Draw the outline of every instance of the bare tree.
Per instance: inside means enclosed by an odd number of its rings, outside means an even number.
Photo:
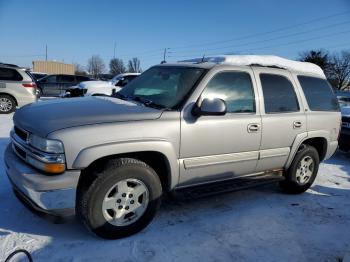
[[[109,65],[110,69],[110,73],[114,75],[120,74],[125,72],[126,70],[126,69],[122,60],[117,58],[113,58],[112,60],[111,58]]]
[[[87,73],[82,65],[81,65],[77,63],[75,65],[74,63],[75,71],[75,75],[87,75]]]
[[[321,67],[322,69],[325,73],[328,78],[331,64],[331,59],[329,54],[328,51],[324,50],[325,49],[321,49],[319,50],[312,50],[303,52],[299,54],[299,60],[301,61],[313,63]]]
[[[104,72],[105,66],[105,65],[101,57],[97,55],[93,55],[88,61],[88,65],[87,65],[89,73],[95,78],[98,78],[99,75]]]
[[[128,71],[134,73],[141,73],[142,71],[140,64],[140,60],[136,57],[132,58],[132,59],[128,61]]]
[[[337,53],[333,54],[331,58],[331,62],[329,80],[334,88],[340,90],[342,90],[350,88],[350,52],[348,51],[342,51],[341,53]]]

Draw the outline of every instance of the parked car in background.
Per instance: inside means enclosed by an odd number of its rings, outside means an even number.
[[[89,77],[83,76],[68,75],[62,74],[55,74],[53,75],[49,75],[45,77],[38,80],[37,82],[38,88],[38,92],[40,96],[51,96],[58,97],[62,95],[66,92],[66,90],[80,83],[80,82],[92,80]]]
[[[121,89],[134,79],[140,75],[139,73],[124,73],[116,76],[109,81],[91,81],[81,82],[79,85],[66,90],[64,97],[70,97],[89,96],[93,96],[102,95],[109,96],[116,92],[120,91]]]
[[[317,175],[320,162],[331,157],[337,149],[341,118],[338,102],[321,68],[311,63],[293,61],[272,56],[223,56],[208,62],[182,63],[153,66],[112,97],[90,97],[83,99],[65,99],[59,103],[52,101],[28,106],[17,111],[14,117],[14,128],[11,134],[11,143],[5,151],[6,172],[17,196],[31,207],[42,212],[59,216],[70,216],[76,213],[84,225],[98,236],[110,239],[125,237],[140,231],[150,223],[159,208],[163,193],[185,191],[194,197],[226,192],[272,182],[279,182],[282,190],[292,194],[303,193],[311,187]]]
[[[350,96],[340,96],[338,95],[337,97],[339,104],[341,107],[346,106],[350,106]]]
[[[0,64],[0,114],[5,114],[10,113],[16,110],[16,107],[20,107],[33,102],[37,101],[36,88],[36,84],[34,80],[27,69],[16,66]]]
[[[34,78],[35,82],[36,81],[48,75],[47,73],[35,72],[30,72],[30,73]]]
[[[342,118],[342,124],[341,131],[339,139],[339,148],[344,151],[350,151],[350,106],[345,106],[341,108]]]

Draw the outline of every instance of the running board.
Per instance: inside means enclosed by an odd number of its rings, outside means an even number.
[[[279,172],[272,172],[274,173],[263,174],[251,176],[242,177],[224,181],[190,187],[184,188],[175,189],[173,195],[177,198],[195,199],[204,197],[226,193],[241,190],[255,187],[264,185],[278,182],[284,180],[284,176]]]

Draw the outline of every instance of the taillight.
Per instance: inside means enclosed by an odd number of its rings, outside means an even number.
[[[32,82],[31,83],[27,83],[21,85],[24,87],[29,88],[36,88],[37,87],[36,83]]]

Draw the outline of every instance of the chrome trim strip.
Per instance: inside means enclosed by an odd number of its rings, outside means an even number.
[[[233,163],[245,161],[256,160],[258,160],[259,155],[259,151],[252,151],[250,152],[234,153],[230,154],[214,155],[210,156],[196,157],[183,159],[185,169],[190,169],[195,168],[204,167],[212,165],[228,164]]]
[[[273,158],[276,157],[283,157],[288,156],[290,152],[290,148],[288,147],[284,147],[286,148],[280,148],[270,149],[260,150],[259,159]]]

